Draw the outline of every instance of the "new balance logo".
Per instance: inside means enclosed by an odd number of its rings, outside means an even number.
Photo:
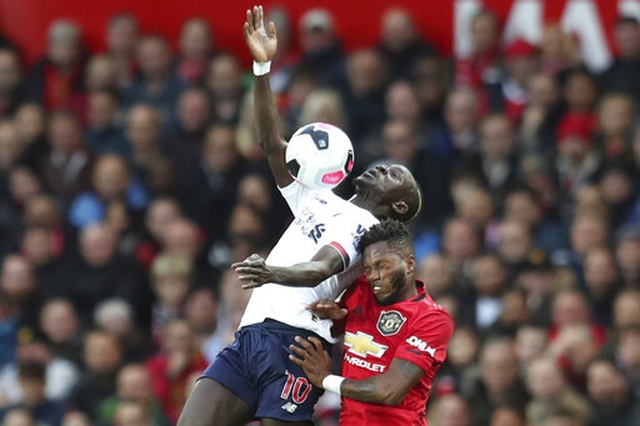
[[[291,402],[288,402],[281,407],[284,411],[285,411],[289,413],[294,413],[298,407],[299,406]]]

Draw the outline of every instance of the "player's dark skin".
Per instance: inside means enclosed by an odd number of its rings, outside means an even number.
[[[390,247],[387,242],[381,241],[366,247],[364,251],[364,267],[365,275],[379,304],[385,306],[412,298],[417,294],[414,275],[415,267],[415,258],[410,248]],[[375,404],[395,405],[401,402],[409,391],[424,376],[425,371],[413,363],[394,357],[387,372],[362,380],[345,379],[341,385],[341,395],[360,401]],[[314,386],[322,387],[322,380],[331,373],[331,360],[318,338],[312,337],[307,339],[296,337],[296,344],[289,347],[295,355],[291,355],[290,359],[303,368],[307,377]],[[323,300],[312,304],[309,308],[321,318],[341,319],[348,313],[334,301]]]
[[[355,204],[370,211],[379,218],[419,211],[421,203],[418,186],[410,172],[403,165],[374,167],[355,179],[356,195],[350,200]],[[178,422],[180,426],[242,425],[252,420],[255,409],[227,388],[212,379],[206,377],[199,380],[188,399]],[[335,249],[326,246],[321,248],[310,261],[285,268],[276,268],[265,264],[263,259],[255,255],[233,266],[240,276],[245,288],[257,287],[267,282],[296,283],[302,286],[315,286],[329,277],[343,270],[342,257]],[[287,168],[285,160],[286,143],[280,129],[280,120],[267,75],[255,77],[254,96],[257,142],[264,152],[278,187],[285,187],[292,183],[293,179]],[[277,49],[277,38],[275,25],[271,22],[265,29],[262,6],[254,6],[252,10],[247,10],[243,31],[246,44],[254,60],[261,63],[273,60]],[[260,418],[261,426],[298,425],[308,425],[310,422],[287,422],[269,418]]]

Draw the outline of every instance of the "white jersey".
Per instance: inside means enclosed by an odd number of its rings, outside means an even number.
[[[355,205],[328,191],[311,190],[295,182],[280,190],[294,215],[294,219],[265,260],[268,265],[281,266],[289,266],[311,260],[321,247],[329,245],[336,249],[342,257],[344,266],[343,272],[326,280],[314,287],[293,287],[270,283],[254,289],[240,323],[240,327],[261,322],[268,318],[296,327],[312,331],[331,342],[335,342],[330,333],[332,321],[318,319],[305,307],[320,299],[334,299],[343,291],[345,287],[361,274],[360,259],[356,246],[360,235],[378,221],[370,212]]]

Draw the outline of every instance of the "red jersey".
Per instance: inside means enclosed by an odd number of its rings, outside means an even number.
[[[345,326],[342,375],[350,379],[362,380],[386,372],[394,358],[405,360],[425,370],[425,375],[408,393],[402,402],[396,406],[376,405],[357,401],[346,397],[342,397],[341,425],[394,426],[426,425],[426,405],[434,376],[446,357],[446,347],[453,332],[453,320],[447,311],[441,306],[436,304],[426,292],[422,282],[415,282],[419,294],[411,299],[386,306],[379,305],[366,279],[362,277],[349,287],[341,302],[349,311]]]

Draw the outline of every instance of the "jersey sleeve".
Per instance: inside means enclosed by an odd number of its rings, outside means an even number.
[[[357,215],[352,215],[348,214],[335,216],[329,232],[327,236],[329,241],[328,245],[337,251],[343,259],[343,271],[348,268],[361,257],[357,250],[357,246],[360,236],[377,221],[374,217],[367,214]]]
[[[427,372],[432,368],[434,364],[441,364],[446,358],[446,348],[453,332],[454,326],[451,316],[443,309],[434,309],[422,316],[411,324],[410,330],[406,338],[398,347],[393,357],[408,361],[418,366]]]
[[[294,216],[297,216],[301,207],[302,207],[310,195],[313,191],[298,182],[294,179],[290,184],[283,188],[279,187],[278,188]]]

